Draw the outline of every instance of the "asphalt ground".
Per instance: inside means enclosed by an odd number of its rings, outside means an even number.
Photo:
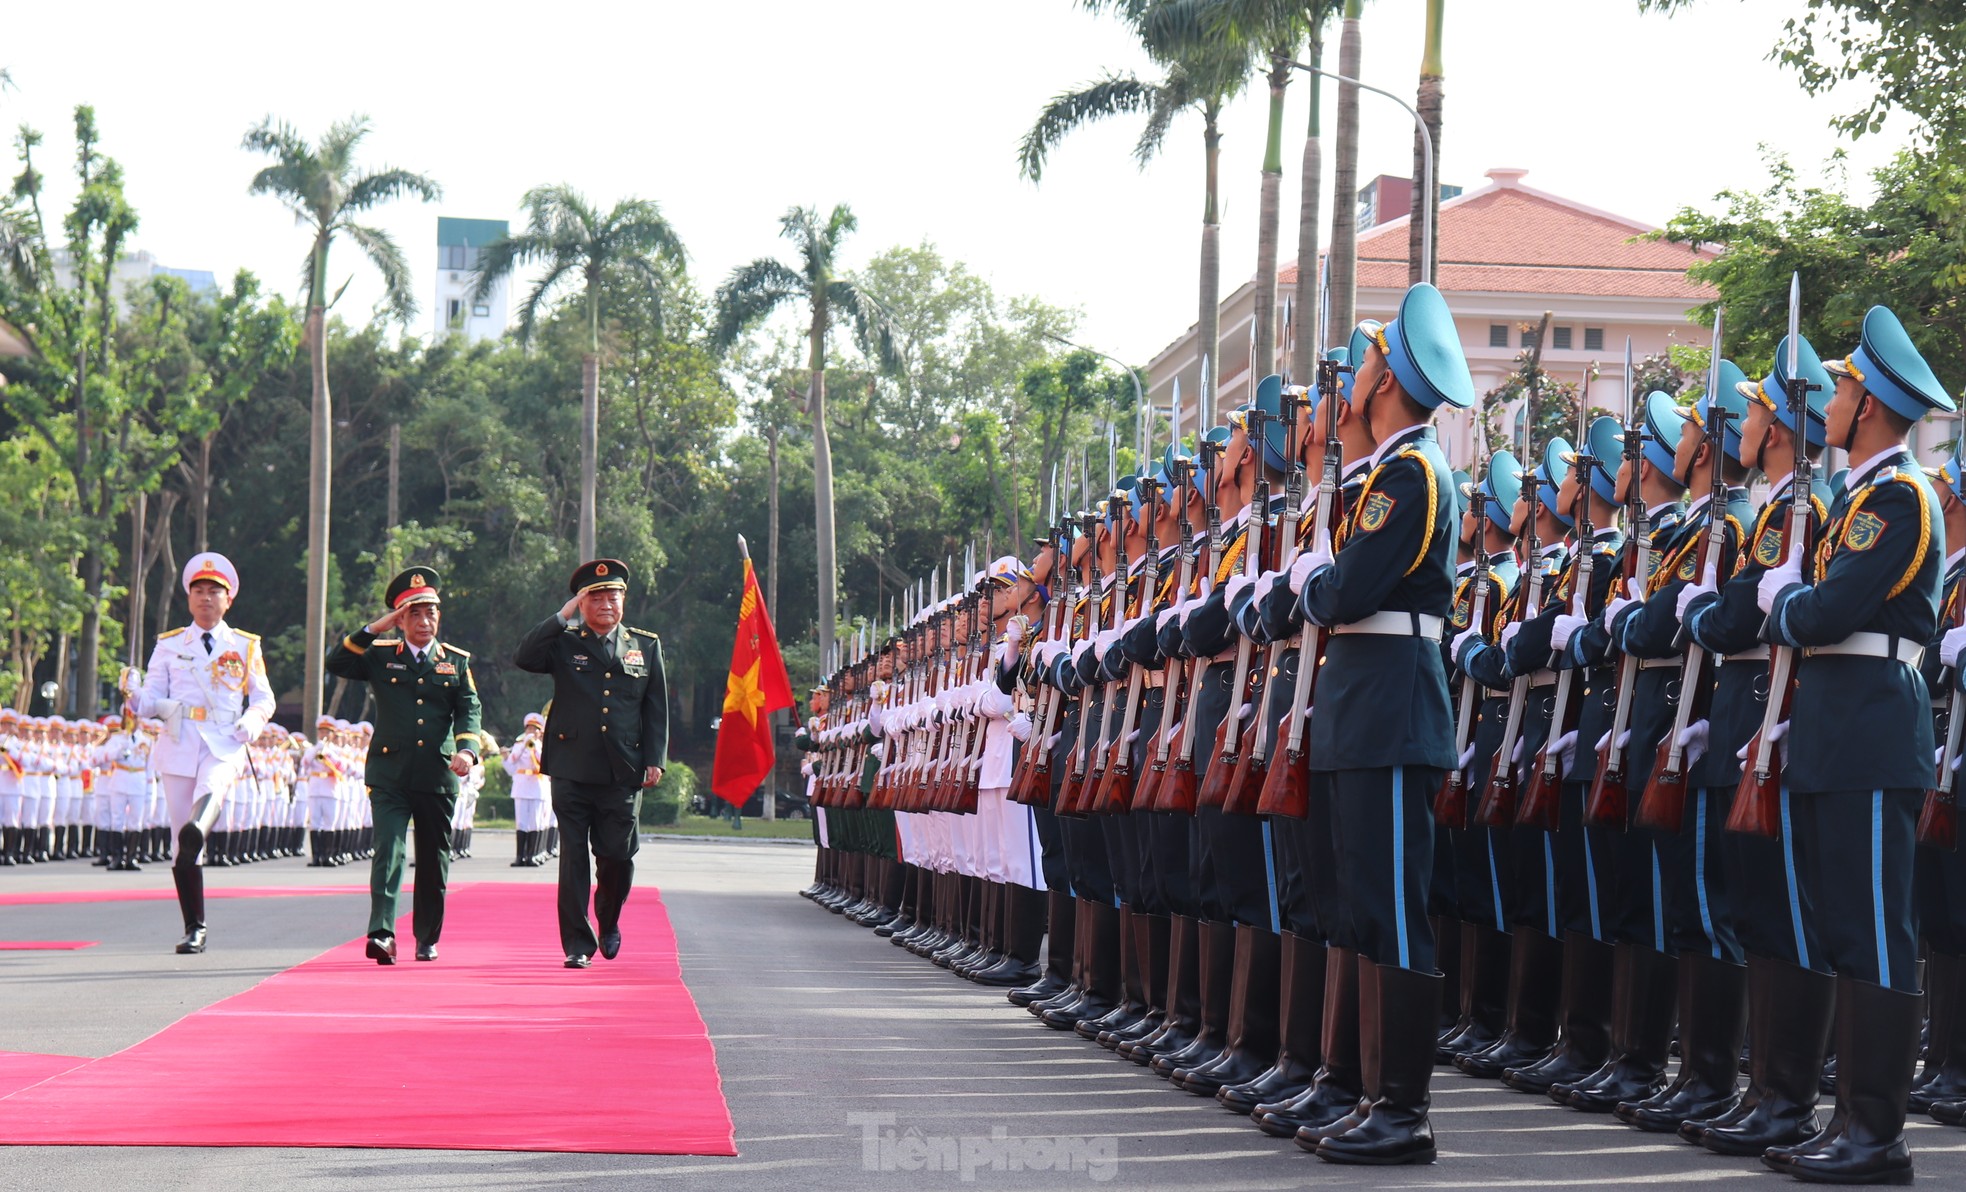
[[[660,886],[681,946],[683,972],[712,1035],[741,1154],[736,1159],[411,1150],[8,1147],[0,1152],[0,1189],[100,1192],[124,1188],[210,1192],[697,1187],[784,1192],[836,1189],[1083,1188],[1221,1189],[1664,1186],[1793,1186],[1752,1160],[1731,1160],[1437,1068],[1433,1117],[1442,1154],[1435,1166],[1370,1169],[1333,1167],[1069,1033],[1049,1030],[994,991],[967,983],[795,895],[811,878],[809,847],[651,839],[638,860],[638,880]],[[362,894],[211,900],[212,950],[197,958],[170,951],[179,931],[173,901],[0,907],[0,939],[98,939],[81,952],[0,952],[0,1050],[99,1056],[127,1047],[179,1018],[362,933],[366,900]],[[163,866],[139,875],[108,874],[72,862],[0,871],[0,892],[169,885]],[[210,872],[210,886],[350,886],[365,882],[365,868],[310,869],[295,859]],[[1966,1187],[1966,1134],[1919,1120],[1911,1128],[1921,1183]],[[508,869],[509,836],[480,832],[474,859],[453,866],[453,879],[551,883],[552,869]],[[553,1056],[512,1056],[514,1083]],[[544,939],[540,963],[558,964],[556,941]]]

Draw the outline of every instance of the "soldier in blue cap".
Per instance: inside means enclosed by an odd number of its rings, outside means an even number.
[[[1431,1161],[1436,1151],[1427,1113],[1443,986],[1425,900],[1433,852],[1432,798],[1447,770],[1456,764],[1446,677],[1439,646],[1453,597],[1454,528],[1451,523],[1450,472],[1430,422],[1437,407],[1469,408],[1476,396],[1447,303],[1431,285],[1410,288],[1391,324],[1365,326],[1371,345],[1356,366],[1351,400],[1376,442],[1369,471],[1330,554],[1317,550],[1300,557],[1289,575],[1305,620],[1332,628],[1309,744],[1313,770],[1331,773],[1331,808],[1339,886],[1357,944],[1359,1026],[1365,1095],[1351,1115],[1318,1130],[1300,1130],[1296,1139],[1329,1161],[1383,1164]]]
[[[1441,947],[1459,947],[1460,1000],[1455,1021],[1442,1033],[1436,1057],[1444,1061],[1491,1046],[1507,1027],[1511,943],[1505,902],[1514,883],[1504,869],[1508,854],[1493,847],[1489,829],[1471,823],[1447,828],[1455,863],[1456,941],[1442,941]],[[1496,642],[1505,621],[1505,612],[1519,581],[1515,528],[1524,473],[1512,451],[1493,452],[1479,481],[1469,484],[1468,507],[1461,520],[1461,554],[1449,627],[1456,639],[1472,628],[1483,642]],[[1456,685],[1474,683],[1475,691],[1454,695],[1475,700],[1474,723],[1458,763],[1465,778],[1464,805],[1479,805],[1502,733],[1508,702],[1506,693],[1491,690],[1453,666],[1449,675]],[[1480,626],[1474,622],[1477,587],[1486,583]]]
[[[1575,506],[1563,498],[1572,489],[1569,441],[1555,436],[1545,446],[1540,465],[1526,476],[1513,515],[1519,538],[1534,539],[1537,558],[1529,581],[1519,582],[1502,611],[1502,622],[1492,645],[1471,629],[1460,630],[1450,648],[1462,671],[1500,699],[1501,734],[1490,751],[1492,762],[1478,782],[1486,801],[1493,776],[1527,773],[1549,735],[1557,679],[1548,635],[1552,617],[1563,608],[1558,584],[1570,559]],[[1508,966],[1504,1030],[1491,1038],[1458,1041],[1445,1057],[1470,1074],[1492,1079],[1510,1068],[1540,1059],[1555,1041],[1554,1005],[1561,960],[1547,926],[1544,894],[1551,880],[1548,851],[1537,830],[1516,827],[1511,823],[1471,828],[1485,835],[1505,936],[1486,940],[1494,955],[1481,967]],[[1516,729],[1513,738],[1507,733],[1512,711]]]
[[[1923,1067],[1909,1097],[1909,1107],[1950,1125],[1966,1124],[1966,970],[1966,859],[1956,847],[1933,846],[1917,849],[1914,877],[1920,927],[1928,952],[1926,979],[1930,1040]],[[1948,548],[1940,619],[1941,639],[1929,646],[1921,669],[1934,696],[1934,738],[1945,743],[1961,690],[1959,656],[1966,639],[1961,610],[1966,607],[1966,467],[1961,464],[1966,441],[1955,441],[1953,454],[1940,469],[1928,470],[1940,499]],[[1958,798],[1959,774],[1940,768],[1937,777]],[[1950,760],[1941,754],[1941,767]]]
[[[1807,570],[1798,555],[1769,570],[1758,580],[1757,602],[1768,615],[1767,639],[1801,650],[1787,741],[1786,778],[1798,855],[1813,892],[1824,959],[1838,974],[1835,996],[1838,1110],[1832,1125],[1811,1139],[1763,1154],[1766,1165],[1818,1182],[1909,1182],[1913,1165],[1901,1131],[1922,1028],[1921,983],[1912,881],[1915,826],[1935,755],[1929,694],[1918,664],[1937,628],[1946,545],[1938,498],[1905,447],[1907,433],[1926,413],[1957,408],[1894,314],[1880,305],[1864,317],[1860,343],[1848,357],[1825,365],[1838,381],[1827,411],[1827,437],[1856,461]]]
[[[1748,402],[1739,389],[1745,374],[1726,359],[1717,362],[1717,389],[1682,408],[1674,473],[1693,496],[1676,542],[1658,561],[1646,598],[1622,622],[1622,648],[1648,665],[1680,676],[1679,689],[1665,692],[1665,732],[1678,731],[1679,769],[1669,776],[1686,792],[1680,830],[1651,840],[1663,913],[1664,950],[1676,956],[1677,1016],[1683,1061],[1676,1082],[1651,1095],[1624,1100],[1613,1110],[1629,1124],[1654,1132],[1676,1131],[1685,1120],[1705,1119],[1732,1109],[1744,1030],[1746,971],[1738,938],[1726,913],[1731,891],[1717,845],[1732,801],[1707,797],[1697,768],[1702,764],[1710,731],[1700,699],[1687,690],[1695,682],[1711,694],[1712,673],[1703,660],[1696,673],[1688,673],[1679,597],[1689,586],[1724,583],[1731,576],[1753,516],[1745,487],[1751,464],[1743,457],[1741,432]],[[1635,727],[1633,773],[1652,773],[1650,705],[1642,728]],[[1725,492],[1723,508],[1713,508],[1716,492]],[[1719,550],[1713,549],[1716,522],[1720,531]],[[1696,700],[1682,715],[1677,704]],[[1670,1006],[1657,1012],[1669,1024]]]

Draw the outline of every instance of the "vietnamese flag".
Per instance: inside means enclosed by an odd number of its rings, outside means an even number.
[[[776,758],[770,718],[774,711],[794,706],[790,683],[748,552],[745,552],[743,592],[713,766],[712,791],[731,805],[741,807],[770,772]]]

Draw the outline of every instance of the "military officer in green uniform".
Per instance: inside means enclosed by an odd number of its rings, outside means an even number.
[[[598,559],[583,564],[570,579],[571,599],[524,637],[513,659],[518,669],[553,676],[554,693],[542,742],[542,768],[552,781],[552,807],[560,821],[566,846],[560,857],[558,915],[566,968],[587,968],[595,951],[612,960],[621,946],[619,915],[631,888],[641,790],[658,784],[666,767],[668,727],[666,688],[660,642],[655,633],[622,625],[621,616],[630,574],[620,560]],[[594,858],[592,901],[599,937],[587,919],[590,846]]]
[[[413,821],[417,869],[412,919],[418,961],[435,961],[443,922],[451,824],[461,776],[468,774],[480,747],[480,705],[467,652],[438,641],[441,610],[438,573],[430,567],[413,567],[395,576],[384,593],[390,612],[346,637],[328,654],[326,669],[337,677],[369,683],[376,707],[375,728],[367,756],[365,780],[370,792],[376,839],[371,876],[371,910],[366,954],[383,966],[396,963],[394,924],[403,875],[406,837]]]

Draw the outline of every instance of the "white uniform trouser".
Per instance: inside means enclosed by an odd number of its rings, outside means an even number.
[[[13,828],[19,826],[20,820],[21,794],[17,786],[4,792],[0,792],[0,828]]]
[[[118,770],[108,782],[105,790],[99,792],[102,814],[99,827],[114,832],[134,831],[141,827],[144,804],[148,792],[146,777],[143,773]]]
[[[198,772],[191,776],[164,775],[162,780],[172,833],[177,836],[187,825],[195,824],[202,833],[209,834],[238,778],[242,759],[223,760],[201,749]]]
[[[1039,890],[1044,889],[1034,817],[1029,806],[1009,801],[1007,787],[980,789],[978,815],[986,860],[986,877]]]
[[[830,847],[826,808],[822,807],[813,807],[812,812],[816,821],[816,828],[819,847]]]
[[[55,792],[50,823],[57,825],[66,825],[75,821],[76,807],[76,797],[79,792],[79,782],[75,779],[65,776],[60,776],[55,781]]]

